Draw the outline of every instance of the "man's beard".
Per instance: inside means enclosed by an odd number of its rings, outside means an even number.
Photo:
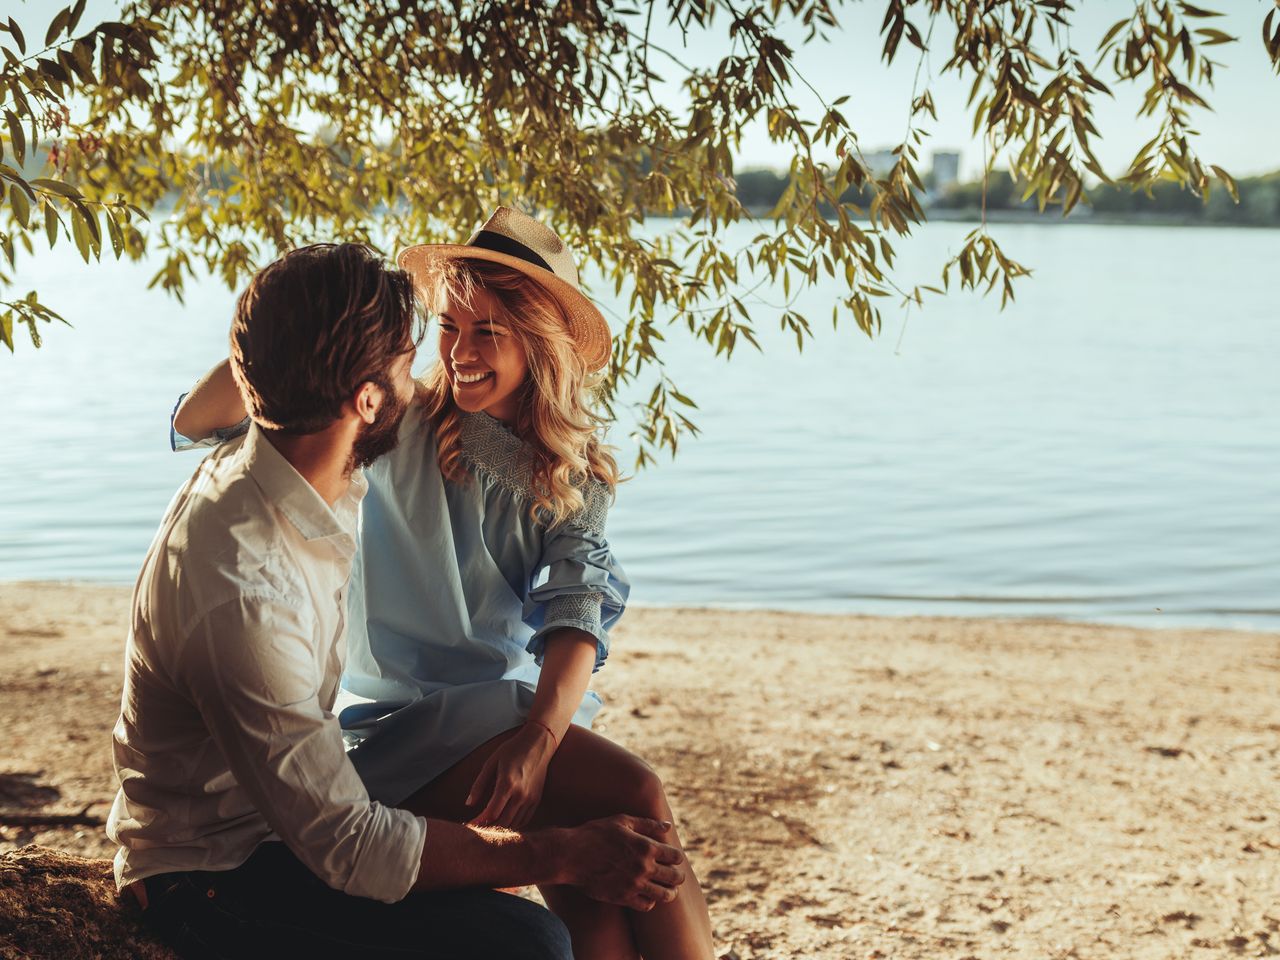
[[[390,398],[379,410],[373,423],[363,423],[354,441],[351,456],[351,468],[365,468],[397,445],[399,428],[409,405],[409,400],[402,398],[391,388],[383,392]]]

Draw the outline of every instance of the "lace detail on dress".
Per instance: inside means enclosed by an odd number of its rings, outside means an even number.
[[[600,535],[604,533],[608,511],[611,503],[611,497],[606,485],[593,478],[583,487],[584,505],[579,511],[568,518],[566,524]]]
[[[520,502],[529,497],[532,481],[532,468],[524,443],[494,418],[484,413],[463,413],[462,417],[461,438],[461,457],[468,466],[484,474],[507,490]]]
[[[603,593],[580,593],[578,594],[565,594],[554,597],[546,603],[544,620],[548,625],[566,621],[584,622],[599,630],[601,619],[601,606],[603,599]]]
[[[461,458],[468,467],[485,475],[508,491],[521,503],[530,497],[532,483],[532,464],[525,444],[498,420],[484,413],[463,413],[462,417],[461,438]],[[611,499],[607,486],[594,478],[581,487],[584,499],[583,507],[565,521],[565,525],[587,530],[598,535],[603,534]]]

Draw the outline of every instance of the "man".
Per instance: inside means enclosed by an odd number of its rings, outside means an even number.
[[[347,756],[332,708],[343,666],[347,582],[355,546],[356,512],[366,487],[360,468],[391,448],[412,393],[411,366],[420,330],[411,280],[361,245],[315,245],[292,252],[257,274],[237,303],[231,332],[231,366],[254,424],[243,438],[221,444],[175,497],[144,562],[134,596],[122,712],[114,733],[114,759],[121,785],[107,826],[119,845],[115,878],[144,907],[144,915],[188,956],[568,958],[567,931],[547,910],[489,887],[543,883],[579,886],[591,897],[639,909],[672,899],[684,876],[680,852],[655,840],[670,825],[627,817],[526,834],[427,819],[371,801]]]

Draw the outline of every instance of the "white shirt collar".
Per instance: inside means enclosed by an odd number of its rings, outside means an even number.
[[[361,469],[353,471],[348,489],[332,509],[315,489],[272,444],[257,424],[252,424],[241,452],[246,469],[268,500],[274,504],[307,541],[350,536],[355,510],[369,488]]]

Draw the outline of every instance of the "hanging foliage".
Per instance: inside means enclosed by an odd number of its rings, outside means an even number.
[[[558,3],[232,2],[225,0],[140,0],[125,6],[119,20],[83,26],[84,0],[55,13],[38,43],[9,18],[0,41],[0,253],[11,272],[18,256],[69,241],[87,260],[145,256],[161,264],[152,282],[181,298],[186,280],[206,270],[234,288],[283,249],[319,238],[363,239],[391,253],[403,244],[464,236],[499,201],[537,211],[630,302],[626,316],[614,318],[613,384],[650,376],[656,384],[638,419],[642,463],[690,428],[691,401],[656,368],[668,324],[681,325],[719,354],[756,341],[756,325],[776,321],[803,345],[813,322],[796,305],[803,289],[835,277],[842,286],[830,320],[850,320],[869,336],[880,330],[882,302],[920,303],[954,283],[1010,298],[1025,269],[979,224],[932,285],[905,284],[894,273],[895,246],[923,219],[919,150],[936,111],[927,75],[916,80],[907,128],[890,171],[873,173],[836,97],[811,116],[795,104],[806,84],[800,52],[782,40],[799,26],[809,39],[838,30],[838,6],[827,0],[678,0],[645,6],[572,0]],[[955,35],[941,70],[969,81],[973,129],[1035,201],[1068,212],[1086,195],[1085,176],[1113,183],[1094,155],[1093,104],[1117,82],[1143,86],[1142,115],[1156,130],[1118,181],[1140,190],[1169,179],[1202,196],[1215,179],[1235,191],[1227,171],[1201,161],[1190,122],[1214,81],[1213,49],[1236,40],[1213,26],[1216,12],[1171,0],[1136,0],[1092,48],[1073,46],[1067,0],[885,0],[883,58],[924,57],[939,22]],[[787,187],[759,233],[743,250],[726,247],[725,227],[748,218],[735,193],[732,162],[746,126],[760,121],[791,153]],[[692,65],[650,40],[655,19],[689,30],[724,31],[733,51],[711,67]],[[19,296],[0,272],[0,340],[13,351],[17,324],[39,345],[41,325],[61,319],[35,291]],[[1272,63],[1280,63],[1280,14],[1268,11],[1262,36]],[[660,103],[655,84],[679,80],[686,107],[676,112]],[[678,228],[656,235],[642,226],[651,215],[678,217]],[[760,285],[782,291],[787,303],[765,307]]]

